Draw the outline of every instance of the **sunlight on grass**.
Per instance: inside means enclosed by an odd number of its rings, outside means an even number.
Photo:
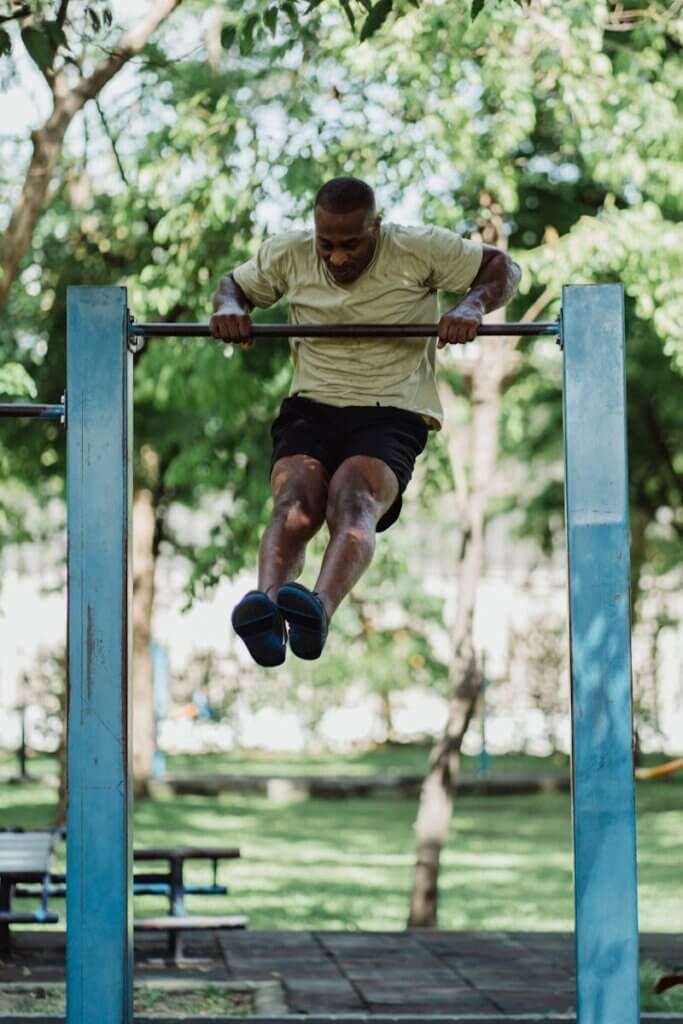
[[[415,858],[414,839],[415,799],[305,800],[283,805],[258,797],[225,793],[209,797],[191,795],[140,801],[135,808],[135,845],[239,845],[243,858],[223,865],[220,880],[231,888],[227,898],[189,897],[190,913],[245,912],[252,928],[400,929],[405,926]],[[448,843],[443,852],[440,879],[440,925],[445,928],[548,930],[572,930],[573,914],[570,802],[567,794],[541,793],[521,796],[458,797]],[[643,931],[676,931],[683,917],[683,892],[677,852],[683,844],[682,780],[638,783],[640,925]],[[0,826],[43,827],[51,823],[56,793],[43,783],[0,787]],[[136,899],[136,913],[155,913],[163,909],[165,901],[150,897]],[[188,878],[199,883],[211,880],[209,865],[190,864]]]

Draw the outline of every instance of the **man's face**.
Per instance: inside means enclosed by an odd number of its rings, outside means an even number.
[[[341,214],[328,211],[321,207],[316,207],[314,214],[316,248],[334,279],[341,284],[350,283],[359,277],[372,258],[379,233],[380,219],[368,210],[359,210]]]

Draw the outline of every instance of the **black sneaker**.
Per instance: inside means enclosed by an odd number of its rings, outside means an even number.
[[[328,628],[328,617],[323,604],[318,594],[295,582],[288,582],[279,588],[277,595],[277,606],[282,616],[286,621],[289,628],[289,642],[292,652],[301,659],[314,660],[320,657],[326,641]]]
[[[254,661],[264,667],[274,667],[283,663],[286,655],[287,634],[285,625],[277,605],[263,592],[256,590],[247,593],[233,609],[231,620],[234,630],[243,641]]]

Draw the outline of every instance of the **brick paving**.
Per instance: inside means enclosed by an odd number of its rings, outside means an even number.
[[[164,939],[154,935],[136,936],[136,980],[176,977],[260,982],[277,980],[282,994],[280,1010],[271,1021],[302,1015],[311,1023],[330,1015],[353,1015],[355,1021],[370,1019],[375,1024],[398,1018],[423,1022],[432,1017],[473,1024],[521,1021],[565,1022],[573,1020],[575,983],[573,937],[565,933],[511,932],[460,932],[429,930],[399,932],[249,931],[188,934],[185,948],[188,958],[204,957],[204,962],[177,967],[163,965]],[[64,980],[64,934],[46,931],[14,932],[14,960],[0,963],[0,983]],[[641,936],[641,959],[656,960],[666,970],[683,970],[683,935],[651,934]],[[665,1020],[683,1024],[683,1016],[643,1017],[643,1021]]]

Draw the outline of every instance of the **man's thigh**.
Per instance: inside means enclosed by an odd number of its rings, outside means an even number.
[[[424,448],[429,434],[422,417],[404,410],[377,407],[358,411],[358,420],[343,442],[343,460],[340,467],[360,456],[370,461],[366,465],[378,464],[377,471],[384,480],[391,482],[389,491],[384,490],[382,495],[392,494],[392,499],[387,503],[381,498],[383,510],[376,524],[377,533],[382,532],[389,528],[399,517],[402,506],[402,495],[412,476],[415,461]]]
[[[341,425],[335,421],[335,414],[339,412],[332,407],[293,395],[283,401],[279,412],[271,427],[272,447],[271,470],[279,460],[294,456],[307,456],[320,463],[326,468],[329,479],[339,464],[340,457],[337,451]]]

